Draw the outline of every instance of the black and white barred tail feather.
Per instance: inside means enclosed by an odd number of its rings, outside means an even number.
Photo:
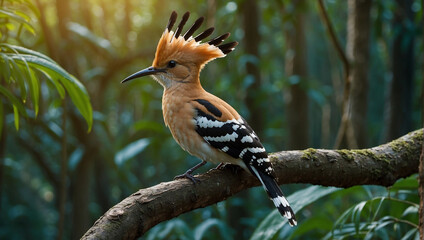
[[[290,225],[290,226],[294,226],[298,224],[296,220],[295,215],[283,193],[281,189],[277,183],[276,183],[275,179],[270,176],[266,174],[256,170],[254,166],[248,166],[249,170],[251,170],[261,182],[264,188],[273,202],[276,208],[277,208],[281,215],[287,218]]]

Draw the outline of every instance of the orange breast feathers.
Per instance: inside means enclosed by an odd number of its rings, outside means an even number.
[[[217,120],[223,122],[230,120],[239,120],[240,116],[231,106],[219,98],[201,89],[186,91],[182,88],[177,89],[172,89],[172,91],[165,91],[162,100],[163,115],[165,123],[169,128],[174,138],[177,142],[185,151],[206,161],[215,162],[217,161],[211,157],[213,156],[221,155],[222,152],[210,146],[196,131],[196,123],[195,119],[198,110],[199,110],[212,116]],[[225,155],[221,161],[233,162],[236,159],[228,159],[229,156]],[[185,91],[183,93],[179,91]],[[197,151],[201,149],[203,151]]]

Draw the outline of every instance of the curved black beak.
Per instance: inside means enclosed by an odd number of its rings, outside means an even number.
[[[145,69],[144,69],[129,76],[120,82],[123,83],[130,80],[138,78],[149,75],[153,75],[159,72],[166,72],[162,69],[157,69],[153,67],[149,67]]]

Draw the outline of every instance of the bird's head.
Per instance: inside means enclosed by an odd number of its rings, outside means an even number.
[[[225,44],[220,44],[231,35],[226,33],[215,38],[207,42],[201,43],[202,40],[211,35],[214,30],[213,27],[207,29],[195,37],[191,35],[200,27],[204,20],[203,16],[197,19],[191,27],[181,36],[183,28],[189,17],[189,11],[184,14],[175,32],[172,30],[177,18],[177,13],[173,11],[169,20],[166,28],[159,41],[156,51],[155,57],[152,66],[135,73],[124,79],[122,82],[148,75],[153,76],[165,89],[181,83],[191,83],[199,81],[199,74],[201,70],[208,62],[218,58],[224,57],[236,47],[238,42],[232,42]]]

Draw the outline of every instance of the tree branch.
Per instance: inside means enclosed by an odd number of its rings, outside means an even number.
[[[237,167],[228,164],[223,170],[211,170],[206,173],[196,176],[202,181],[194,185],[191,181],[184,179],[161,183],[155,186],[145,189],[141,189],[113,207],[97,220],[93,227],[86,232],[82,239],[136,239],[158,223],[168,220],[195,209],[205,207],[224,200],[241,191],[260,184],[253,176]],[[419,159],[423,142],[423,129],[410,133],[392,142],[369,149],[355,150],[335,150],[309,149],[302,151],[285,151],[271,154],[270,157],[276,171],[280,184],[293,183],[309,183],[318,185],[344,187],[367,184],[387,186],[391,186],[397,179],[406,177],[418,171]]]

